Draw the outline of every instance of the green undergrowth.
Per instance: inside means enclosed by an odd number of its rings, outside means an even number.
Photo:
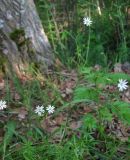
[[[4,132],[0,146],[0,154],[2,160],[50,160],[122,160],[129,160],[130,150],[130,139],[128,134],[125,138],[119,134],[122,126],[126,129],[130,127],[130,103],[122,99],[121,96],[124,92],[119,92],[117,86],[119,79],[123,79],[128,81],[128,85],[130,82],[130,78],[127,74],[121,73],[111,73],[106,70],[95,71],[91,68],[86,68],[84,67],[79,70],[78,77],[79,78],[76,86],[73,91],[73,95],[71,99],[67,100],[62,97],[58,87],[54,82],[54,75],[41,82],[41,81],[34,79],[30,81],[23,82],[15,76],[12,80],[14,87],[10,86],[10,79],[6,80],[6,86],[4,98],[7,102],[7,109],[6,109],[0,113],[1,119],[0,123],[1,129],[1,133]],[[51,117],[51,123],[62,114],[62,117],[66,118],[66,113],[69,115],[66,121],[59,125],[57,129],[53,132],[49,132],[45,128],[41,126],[41,122],[47,121],[45,119]],[[41,105],[45,106],[50,104],[55,106],[55,112],[51,116],[49,115],[38,116],[34,111],[34,110],[37,105]],[[21,108],[24,108],[28,113],[23,119],[19,120],[18,115],[22,112]],[[80,126],[72,128],[69,125],[73,119],[74,122],[81,122]],[[61,75],[55,77],[60,81],[63,82],[65,78]],[[82,111],[82,107],[90,110],[88,111]],[[73,118],[75,112],[78,118]],[[49,128],[49,123],[47,123],[47,127]],[[112,91],[108,89],[112,87]],[[116,127],[110,127],[114,125]],[[54,125],[51,126],[53,129]]]
[[[103,1],[95,0],[97,1],[91,0],[85,0],[71,1],[67,0],[62,2],[58,0],[58,1],[51,2],[47,0],[37,0],[36,4],[38,11],[40,17],[44,28],[53,49],[55,56],[59,58],[63,64],[73,67],[79,64],[83,64],[92,65],[99,64],[106,67],[111,66],[117,62],[124,62],[130,60],[130,53],[129,55],[130,47],[130,37],[129,26],[130,28],[129,19],[129,2],[126,0],[119,0],[112,1],[114,0]],[[83,17],[91,17],[92,23],[89,27],[83,24]]]

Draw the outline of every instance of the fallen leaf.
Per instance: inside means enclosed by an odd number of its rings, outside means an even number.
[[[63,65],[59,59],[57,57],[55,61],[55,66],[56,68],[60,68],[64,66]]]
[[[69,126],[72,130],[75,130],[81,127],[82,123],[81,121],[72,121]]]
[[[122,68],[123,72],[128,73],[126,74],[130,74],[130,63],[128,62],[124,62],[126,63],[122,64]]]
[[[68,96],[70,94],[73,93],[73,90],[70,88],[66,88],[66,91],[65,91]]]
[[[59,125],[61,125],[65,119],[63,115],[61,114],[59,115],[54,119],[56,124]]]
[[[101,66],[97,64],[94,66],[94,70],[97,71],[101,70]]]
[[[122,64],[118,63],[117,62],[114,66],[114,71],[115,73],[122,72],[123,72],[122,68]]]
[[[28,113],[28,112],[25,107],[23,107],[19,109],[18,113],[18,117],[20,121],[25,119]]]
[[[19,94],[15,92],[14,95],[14,99],[15,101],[19,101],[21,98]]]
[[[40,124],[41,124],[41,126],[44,130],[45,131],[49,133],[53,133],[57,128],[58,130],[58,127],[54,121],[52,121],[50,117],[46,117],[48,118],[43,119]]]

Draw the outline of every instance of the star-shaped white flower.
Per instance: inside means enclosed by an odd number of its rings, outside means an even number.
[[[128,87],[127,82],[128,84],[127,80],[119,79],[119,81],[118,85],[119,91],[122,91],[127,89]]]
[[[7,101],[4,101],[0,100],[0,110],[2,110],[6,108],[7,107],[6,102]]]
[[[45,111],[43,106],[40,106],[38,105],[35,110],[34,112],[38,114],[39,116],[43,116],[42,115]]]
[[[84,17],[83,20],[83,24],[87,26],[90,26],[92,23],[92,21],[90,17]]]
[[[49,114],[54,113],[54,111],[55,107],[50,105],[47,105],[49,106],[45,109],[47,110]]]

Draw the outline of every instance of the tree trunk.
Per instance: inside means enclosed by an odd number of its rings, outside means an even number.
[[[0,0],[0,67],[4,62],[5,64],[5,60],[8,60],[15,71],[19,74],[26,71],[25,70],[30,64],[34,64],[36,66],[42,71],[46,69],[53,64],[53,54],[52,54],[50,45],[44,31],[38,15],[33,0]]]

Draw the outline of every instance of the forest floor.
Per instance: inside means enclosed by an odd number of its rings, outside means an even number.
[[[44,77],[40,76],[36,78],[29,76],[28,77],[24,76],[20,78],[16,77],[10,79],[0,77],[0,99],[6,101],[7,107],[0,111],[0,134],[1,150],[2,159],[11,159],[22,147],[21,142],[27,141],[31,141],[31,146],[44,145],[45,137],[47,138],[49,144],[62,144],[62,146],[66,146],[70,140],[73,145],[78,144],[79,153],[73,149],[74,156],[74,160],[82,159],[86,160],[97,159],[103,159],[105,156],[104,160],[111,159],[115,160],[121,157],[120,159],[130,159],[130,118],[130,86],[124,92],[119,92],[118,87],[118,80],[121,79],[127,80],[129,85],[130,79],[129,73],[125,71],[117,69],[117,68],[111,71],[106,71],[97,65],[94,67],[82,68],[77,71],[75,70],[68,70],[64,69],[57,72],[49,71]],[[35,113],[36,106],[45,106],[50,105],[55,106],[54,113],[50,114],[46,112],[40,116]],[[91,135],[90,140],[88,138],[89,144],[84,142],[87,134]],[[20,159],[27,159],[23,153],[21,150],[22,158]],[[83,146],[77,142],[79,139],[84,144]],[[59,159],[49,154],[54,158],[47,158],[48,160],[55,159]],[[76,142],[72,142],[73,137],[76,137]],[[64,155],[65,160],[69,159],[66,155]],[[86,148],[84,145],[89,146],[86,152]],[[92,146],[94,152],[90,150]],[[72,153],[71,149],[68,153]],[[49,155],[46,151],[45,155]]]

